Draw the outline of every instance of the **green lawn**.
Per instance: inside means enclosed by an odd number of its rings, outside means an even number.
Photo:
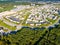
[[[46,19],[52,23],[52,24],[55,23],[56,20],[53,20],[48,18]]]
[[[17,27],[13,27],[6,24],[2,21],[0,19],[0,26],[2,26],[8,28],[10,30],[15,30],[16,28]]]
[[[0,4],[0,8],[1,6],[0,11],[0,12],[7,11],[8,11],[14,8],[14,5],[8,4],[10,5],[6,4],[3,4],[5,5]]]

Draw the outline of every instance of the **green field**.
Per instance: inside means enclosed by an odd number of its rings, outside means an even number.
[[[8,11],[14,8],[14,5],[8,4],[3,4],[5,5],[1,4],[0,5],[0,12],[7,11]]]
[[[16,28],[17,27],[13,27],[6,24],[2,21],[0,19],[0,26],[2,26],[9,29],[10,30],[15,30]]]

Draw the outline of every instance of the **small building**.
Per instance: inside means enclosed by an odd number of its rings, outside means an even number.
[[[40,26],[42,24],[36,24],[36,26]]]
[[[32,26],[34,26],[34,24],[29,24]]]

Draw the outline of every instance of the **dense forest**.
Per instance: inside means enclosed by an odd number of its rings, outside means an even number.
[[[42,30],[40,29],[36,30],[28,28],[24,28],[20,29],[17,33],[12,33],[14,34],[11,33],[7,35],[0,36],[0,45],[60,45],[60,25],[56,25],[55,28],[51,27],[47,29]]]

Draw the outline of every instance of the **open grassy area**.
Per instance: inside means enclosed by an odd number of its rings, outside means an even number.
[[[2,26],[9,29],[10,30],[15,30],[16,28],[17,27],[13,27],[6,24],[2,21],[0,19],[0,26]]]
[[[12,5],[8,3],[8,4],[0,4],[0,12],[3,12],[3,11],[8,11],[14,8],[14,5]],[[9,5],[8,5],[9,4]]]
[[[53,24],[57,21],[55,20],[54,20],[47,18],[47,20],[51,22]]]

